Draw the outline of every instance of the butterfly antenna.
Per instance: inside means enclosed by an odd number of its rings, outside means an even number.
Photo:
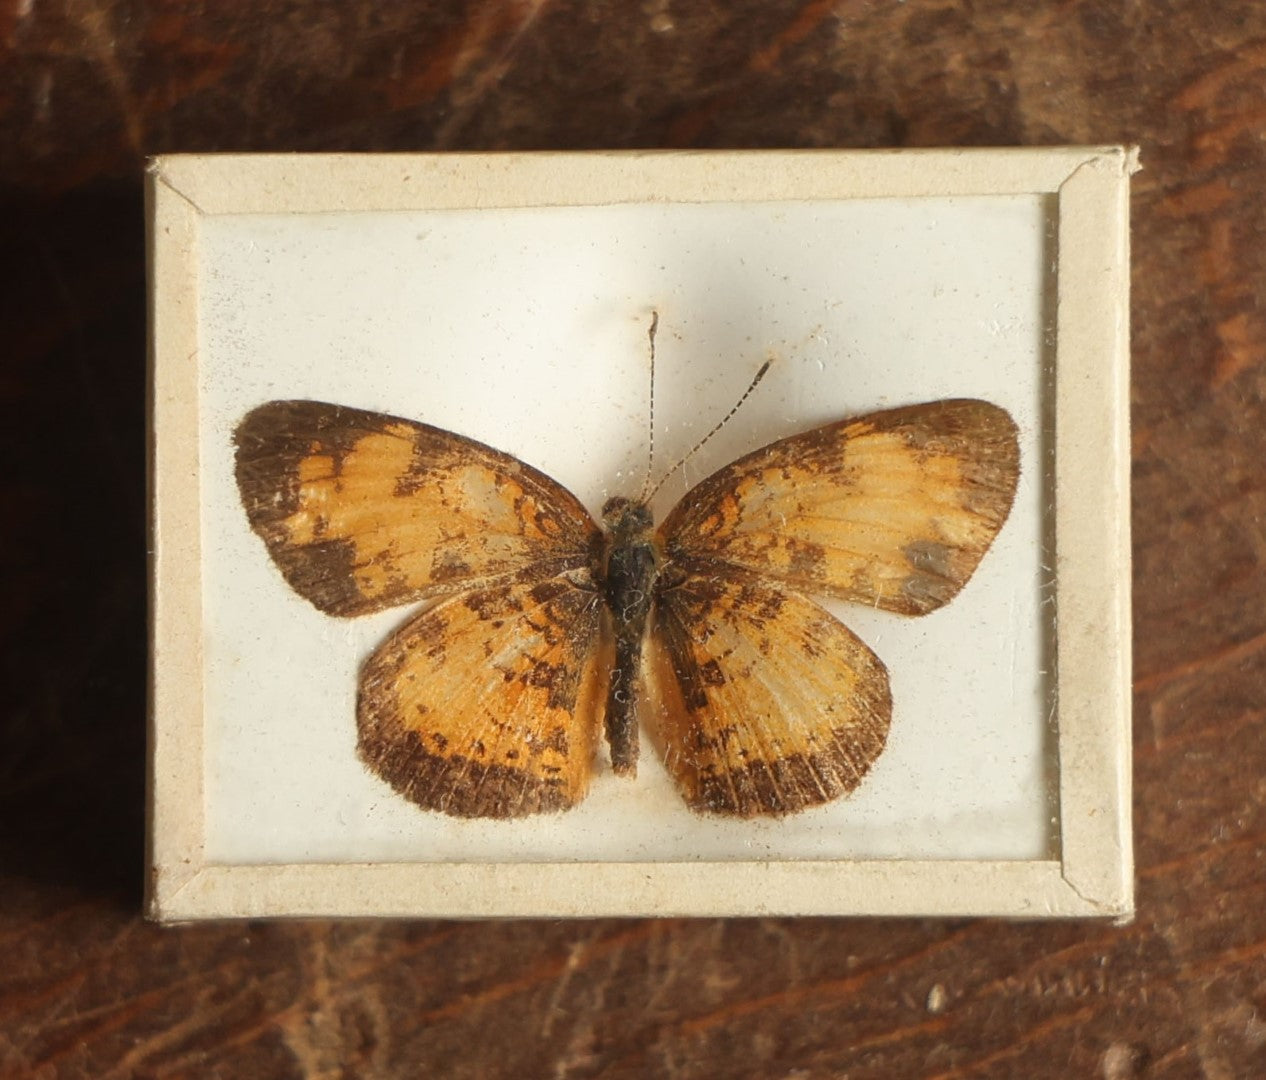
[[[667,480],[688,462],[737,412],[765,376],[772,364],[773,357],[766,359],[754,376],[746,390],[725,416],[679,460],[674,467],[667,472],[643,500],[647,501],[654,496]]]
[[[649,418],[648,459],[644,482],[638,501],[645,502],[649,497],[654,464],[655,444],[655,422],[654,418],[655,400],[655,368],[656,350],[655,345],[659,318],[657,310],[653,310],[648,333],[650,353]]]

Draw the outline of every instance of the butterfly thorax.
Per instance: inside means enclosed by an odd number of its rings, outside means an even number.
[[[637,707],[641,692],[639,674],[643,638],[662,558],[654,538],[652,517],[648,506],[620,497],[613,497],[603,507],[603,521],[608,531],[600,576],[605,601],[611,616],[615,640],[615,660],[609,687],[605,725],[614,771],[621,775],[635,775],[638,754]]]

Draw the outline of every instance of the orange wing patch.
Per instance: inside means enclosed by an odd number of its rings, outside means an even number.
[[[583,506],[559,484],[519,460],[470,439],[410,421],[318,402],[278,401],[256,408],[241,421],[236,432],[238,483],[251,527],[262,537],[290,585],[321,610],[338,616],[355,616],[422,599],[531,567],[541,577],[584,566],[598,530]]]
[[[780,815],[822,804],[855,789],[885,745],[891,713],[889,681],[883,664],[860,640],[817,604],[744,575],[689,579],[660,594],[646,675],[651,697],[650,719],[666,765],[690,805],[697,810],[741,816]]]
[[[600,594],[559,576],[542,581],[505,584],[448,598],[404,625],[369,660],[362,673],[358,706],[359,752],[366,764],[407,798],[425,808],[460,816],[508,818],[571,807],[587,793],[602,717],[604,655],[598,647],[602,607]]]
[[[950,601],[966,583],[1009,514],[1018,478],[1019,455],[1015,424],[1004,410],[983,401],[955,400],[897,409],[824,426],[771,444],[718,471],[687,494],[661,527],[660,536],[669,558],[708,573],[717,561],[781,581],[807,593],[836,597],[910,615],[925,614]]]

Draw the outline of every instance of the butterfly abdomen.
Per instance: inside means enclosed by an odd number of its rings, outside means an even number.
[[[652,518],[646,506],[621,499],[611,499],[604,508],[603,518],[609,529],[607,553],[602,575],[604,597],[611,615],[615,640],[615,660],[611,675],[605,719],[605,729],[614,771],[619,775],[635,776],[638,753],[637,707],[642,694],[640,675],[642,647],[655,581],[659,571],[660,556],[652,535]]]

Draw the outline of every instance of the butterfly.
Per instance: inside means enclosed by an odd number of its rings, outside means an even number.
[[[881,659],[811,596],[845,600],[911,616],[935,611],[962,590],[1009,515],[1020,469],[1016,425],[1005,410],[981,400],[944,400],[844,419],[773,442],[723,467],[690,490],[657,528],[646,502],[614,496],[603,506],[601,526],[573,494],[541,471],[482,442],[418,422],[334,404],[298,400],[268,402],[248,413],[235,429],[236,477],[248,522],[291,587],[325,614],[351,618],[410,603],[420,606],[362,665],[357,704],[358,754],[370,770],[419,807],[463,817],[513,818],[574,807],[586,794],[604,734],[615,774],[634,775],[642,720],[686,803],[696,811],[743,817],[785,815],[825,803],[855,790],[885,746],[893,709],[888,676]]]

